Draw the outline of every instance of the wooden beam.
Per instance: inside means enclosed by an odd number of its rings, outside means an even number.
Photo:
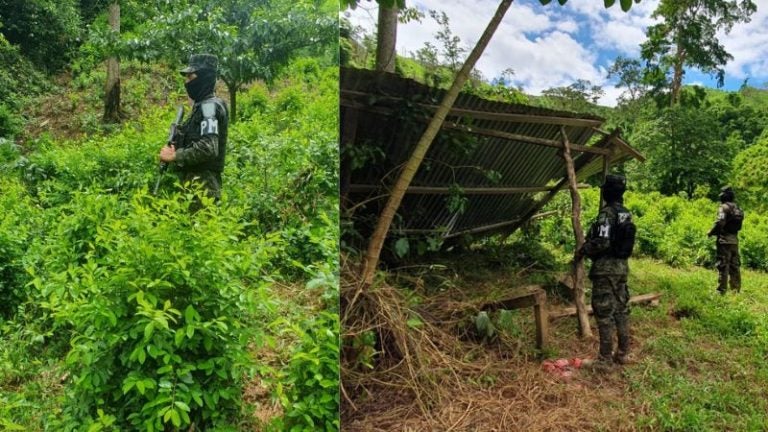
[[[473,187],[460,189],[463,195],[496,195],[519,194],[543,192],[551,191],[553,186],[535,186],[533,187],[516,187],[488,188]],[[455,191],[448,187],[416,186],[410,186],[405,193],[412,194],[441,195],[448,195]],[[348,187],[350,192],[355,192],[360,193],[377,191],[380,190],[380,186],[360,184],[352,184]]]
[[[494,130],[467,126],[458,125],[454,123],[446,121],[442,128],[446,129],[457,130],[469,133],[485,136],[499,138],[507,140],[516,141],[562,149],[563,145],[561,141],[544,139]],[[596,147],[571,144],[571,150],[588,153],[603,155],[609,155],[613,152],[607,149]]]
[[[604,122],[604,120],[583,118],[542,115],[537,114],[505,113],[473,110],[453,107],[447,115],[485,120],[556,125],[584,127],[600,127]],[[355,97],[368,97],[373,96],[379,100],[399,101],[405,99],[401,97],[387,96],[381,95],[342,89],[341,92],[341,104],[347,104],[353,102],[360,103],[355,101]],[[430,104],[418,103],[417,105],[427,108],[433,111],[437,109],[437,105]]]
[[[514,134],[495,130],[469,126],[459,125],[454,122],[447,121],[443,124],[442,129],[451,130],[456,130],[473,134],[503,139],[513,141],[517,141],[556,148],[563,148],[562,141],[534,137],[518,134]],[[390,115],[394,113],[394,109],[379,107],[373,107],[362,104],[355,101],[347,101],[341,105],[351,108],[383,115]],[[603,155],[610,155],[611,151],[607,149],[593,146],[585,146],[577,144],[570,144],[573,151]],[[427,122],[431,119],[425,116],[414,117],[414,119]],[[552,123],[557,125],[558,123]]]
[[[662,295],[661,293],[651,293],[649,294],[638,295],[630,297],[629,304],[635,304],[648,303],[653,306],[657,306]],[[576,314],[577,312],[575,307],[570,307],[556,311],[550,311],[549,316],[550,321],[560,318],[572,316]],[[587,308],[588,314],[593,314],[593,310],[590,304]]]
[[[606,137],[610,137],[609,139],[612,143],[616,144],[624,150],[628,154],[641,162],[645,162],[646,159],[645,156],[640,153],[620,137],[621,129],[617,128],[610,133],[604,130],[594,127],[593,130],[598,133]]]

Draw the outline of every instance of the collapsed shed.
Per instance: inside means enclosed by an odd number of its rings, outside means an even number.
[[[420,234],[437,235],[446,240],[468,234],[484,236],[499,233],[511,233],[537,214],[544,205],[569,184],[563,155],[566,138],[573,156],[573,164],[579,181],[631,159],[643,161],[644,157],[621,138],[619,129],[609,132],[600,129],[606,120],[596,116],[486,100],[463,92],[458,98],[414,178],[398,211],[399,219],[393,231],[402,235]],[[366,213],[377,214],[402,164],[407,160],[445,92],[393,74],[347,68],[341,68],[340,87],[342,164],[341,169],[342,208],[349,211],[367,207]]]

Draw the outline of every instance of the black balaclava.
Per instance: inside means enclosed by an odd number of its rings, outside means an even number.
[[[726,187],[721,190],[719,196],[721,203],[732,202],[735,200],[735,194],[733,190],[729,187]]]
[[[601,187],[604,200],[608,203],[616,202],[621,203],[623,202],[623,195],[626,189],[626,181],[623,176],[613,175],[607,175],[604,183]]]
[[[216,71],[211,69],[200,69],[194,73],[196,73],[196,78],[186,83],[185,84],[186,91],[190,98],[197,102],[199,102],[213,95],[216,79]]]

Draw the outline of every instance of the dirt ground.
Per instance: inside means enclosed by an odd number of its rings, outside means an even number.
[[[513,339],[490,341],[473,340],[460,333],[462,315],[473,314],[472,307],[494,296],[503,296],[503,287],[523,283],[520,274],[501,269],[499,273],[491,273],[478,277],[454,276],[450,288],[433,295],[424,292],[423,287],[430,284],[408,276],[411,287],[421,293],[423,301],[413,307],[428,324],[420,329],[423,338],[414,342],[410,356],[386,367],[378,365],[374,373],[358,373],[342,368],[343,387],[341,421],[343,431],[635,431],[635,417],[649,410],[632,397],[626,372],[637,365],[617,366],[607,371],[598,371],[589,367],[574,369],[571,377],[563,377],[544,370],[541,365],[544,358],[594,358],[598,348],[596,326],[592,317],[593,339],[579,339],[576,317],[560,318],[551,322],[550,333],[551,345],[543,354],[534,349],[532,308],[519,311],[518,322],[523,328],[520,336]],[[635,359],[642,357],[644,334],[653,329],[634,328],[632,345]],[[566,306],[553,297],[552,309]],[[430,349],[424,341],[441,340]]]

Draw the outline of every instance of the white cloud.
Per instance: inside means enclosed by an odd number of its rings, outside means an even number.
[[[718,36],[727,50],[735,58],[726,67],[726,73],[741,80],[748,77],[759,78],[759,82],[751,82],[752,85],[761,85],[764,80],[768,79],[768,8],[758,8],[757,12],[751,17],[751,22],[735,26],[729,35],[722,34]],[[765,2],[761,2],[765,7]]]
[[[531,40],[519,35],[493,40],[483,57],[478,63],[478,68],[488,76],[498,76],[502,70],[511,67],[515,72],[513,83],[522,85],[525,91],[537,94],[546,88],[567,85],[579,79],[585,79],[594,82],[602,81],[601,71],[594,66],[595,54],[586,49],[568,34],[556,31]]]
[[[561,7],[555,2],[543,7],[537,0],[517,0],[511,6],[477,66],[486,78],[497,77],[504,69],[511,68],[515,71],[513,84],[523,86],[525,92],[536,94],[547,88],[568,85],[580,78],[604,87],[606,95],[600,102],[613,105],[622,90],[616,89],[606,79],[606,68],[614,55],[639,57],[639,46],[645,39],[645,28],[658,20],[650,17],[660,0],[644,0],[633,5],[629,13],[624,13],[617,4],[607,10],[600,0],[571,0]],[[751,84],[758,85],[768,80],[768,9],[762,8],[754,15],[751,23],[738,25],[729,35],[723,35],[721,39],[734,59],[726,68],[728,75],[741,79],[752,76]],[[451,31],[461,38],[463,46],[469,50],[480,37],[498,5],[497,0],[409,0],[408,5],[425,11],[432,10],[445,11],[449,18]],[[440,27],[428,16],[421,21],[402,25],[398,29],[398,52],[402,55],[410,55],[429,41],[437,46],[434,36]],[[376,16],[375,3],[363,2],[357,11],[349,13],[352,22],[370,29],[374,28]]]

